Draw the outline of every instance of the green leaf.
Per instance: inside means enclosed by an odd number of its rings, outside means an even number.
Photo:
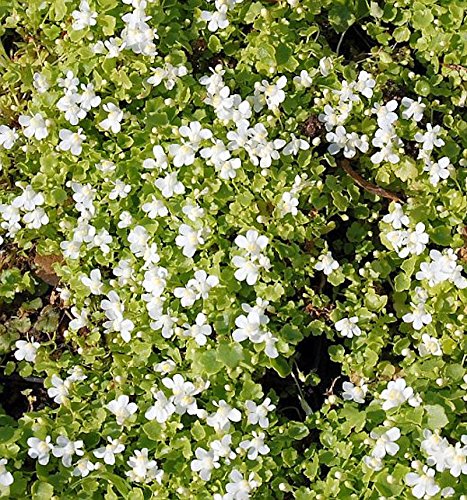
[[[196,360],[197,363],[202,369],[206,374],[214,374],[218,372],[222,369],[223,365],[219,359],[218,360],[217,350],[209,350],[199,355],[199,356]]]
[[[40,481],[36,481],[32,486],[31,490],[32,498],[34,500],[49,500],[53,497],[53,493],[54,489],[52,485],[48,483]]]
[[[396,277],[394,281],[395,290],[399,292],[404,290],[408,290],[410,287],[411,281],[410,277],[405,274],[406,273],[401,273],[396,276]]]
[[[150,440],[155,441],[156,441],[160,440],[162,428],[160,424],[155,420],[145,423],[142,428],[144,432]]]
[[[272,366],[279,375],[283,378],[287,377],[291,372],[291,368],[288,362],[288,361],[284,358],[280,356],[279,357],[271,359],[271,364]]]
[[[291,56],[292,56],[292,52],[291,48],[281,43],[276,48],[275,54],[276,58],[277,65],[285,65],[288,61]]]
[[[229,343],[222,341],[221,342],[218,348],[218,357],[221,362],[228,367],[232,369],[236,368],[241,360],[243,359],[243,349],[239,344],[235,343]]]
[[[451,227],[445,226],[439,226],[434,228],[429,234],[431,242],[432,240],[436,244],[443,246],[450,246],[452,240],[451,231]]]
[[[449,420],[446,415],[445,410],[441,405],[435,404],[437,405],[425,405],[425,410],[427,414],[427,424],[430,429],[440,429],[445,427],[449,422]]]

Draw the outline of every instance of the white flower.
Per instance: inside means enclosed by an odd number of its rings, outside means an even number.
[[[352,158],[355,156],[358,148],[362,152],[367,152],[369,148],[368,138],[365,134],[360,137],[354,132],[348,133],[342,125],[338,125],[335,132],[328,132],[326,135],[326,140],[331,143],[328,148],[328,151],[333,155],[335,155],[343,149],[343,153],[346,158]]]
[[[81,282],[89,289],[91,293],[95,295],[99,295],[103,293],[103,284],[101,280],[101,273],[99,269],[93,269],[90,274],[90,277],[86,276],[81,277]]]
[[[195,288],[200,298],[207,299],[210,290],[219,284],[219,280],[217,276],[211,275],[207,275],[206,271],[203,270],[199,270],[194,273],[194,280],[190,280],[188,284]]]
[[[252,472],[249,474],[248,479],[245,479],[243,475],[235,468],[229,475],[230,482],[226,486],[226,490],[228,495],[227,499],[238,500],[246,500],[250,497],[250,493],[260,484],[254,480],[254,473]]]
[[[274,110],[278,108],[281,103],[285,100],[286,95],[283,89],[287,84],[287,79],[284,75],[278,78],[275,84],[271,84],[266,80],[262,80],[262,83],[256,82],[255,85],[255,103],[254,108],[256,112],[260,111],[265,103],[270,110]]]
[[[194,396],[199,392],[192,382],[186,381],[184,379],[180,374],[175,374],[172,379],[168,378],[161,379],[164,386],[171,390],[173,395],[172,401],[175,406],[175,410],[177,414],[182,415],[186,413],[193,415],[198,413],[197,403]]]
[[[241,342],[247,339],[253,342],[260,342],[262,335],[261,326],[266,323],[256,310],[253,310],[248,313],[249,316],[241,315],[236,318],[235,323],[238,328],[233,332],[233,339],[237,342]]]
[[[328,251],[326,254],[322,254],[318,259],[318,262],[315,264],[314,269],[319,271],[323,271],[326,276],[328,276],[334,271],[339,268],[339,264],[332,256],[331,252]]]
[[[341,89],[337,90],[333,89],[332,92],[339,96],[340,103],[345,102],[356,102],[360,101],[359,96],[354,93],[356,86],[356,82],[351,82],[350,84],[344,79],[341,84]]]
[[[49,218],[45,212],[43,208],[39,207],[30,212],[26,213],[23,217],[23,220],[26,225],[26,227],[34,229],[38,229],[44,225],[48,224]]]
[[[239,281],[246,281],[248,285],[254,285],[259,277],[259,268],[258,264],[246,258],[238,256],[234,256],[232,260],[233,265],[238,268],[234,274],[235,278]]]
[[[267,246],[269,241],[267,237],[259,234],[256,230],[248,230],[246,235],[238,235],[234,241],[236,245],[240,248],[245,250],[249,255],[258,256]]]
[[[19,119],[19,123],[23,128],[24,135],[28,138],[34,137],[38,140],[42,140],[48,136],[47,122],[45,121],[43,117],[40,113],[36,113],[35,115],[31,116],[24,115],[20,115]]]
[[[175,411],[175,407],[171,400],[166,397],[162,391],[158,391],[154,394],[155,402],[146,412],[145,417],[149,420],[155,420],[159,423],[165,423]]]
[[[378,125],[383,131],[387,131],[392,134],[396,134],[393,128],[393,124],[398,120],[398,116],[395,112],[398,106],[398,102],[393,99],[382,105],[378,103],[375,103],[372,109],[372,112],[377,115],[377,121]]]
[[[340,103],[339,108],[333,108],[330,104],[326,104],[323,109],[324,113],[318,114],[318,119],[325,124],[326,131],[330,132],[336,127],[344,124],[350,113],[352,109],[352,103]]]
[[[109,199],[114,200],[120,198],[126,198],[129,193],[130,193],[131,189],[131,185],[125,183],[119,179],[117,179],[114,184],[114,188],[112,190],[109,194]]]
[[[418,347],[418,351],[420,354],[420,356],[442,356],[443,352],[440,344],[438,338],[432,337],[425,332],[422,336],[422,343]]]
[[[354,336],[361,336],[361,330],[357,324],[359,318],[355,316],[350,318],[343,318],[335,323],[335,328],[342,336],[350,338]]]
[[[89,4],[87,0],[81,0],[79,10],[75,10],[71,13],[74,20],[72,27],[75,30],[81,30],[87,27],[96,25],[96,21],[97,13],[91,10]]]
[[[211,403],[218,408],[216,412],[207,416],[206,423],[217,431],[228,431],[230,427],[230,422],[239,422],[241,419],[241,414],[239,410],[232,407],[223,400],[217,401],[219,402],[214,401]]]
[[[405,314],[402,318],[404,322],[408,323],[412,323],[413,328],[416,330],[420,330],[426,325],[430,324],[432,322],[432,318],[431,314],[426,312],[424,302],[416,305],[414,310],[410,313]]]
[[[49,88],[50,86],[45,75],[36,72],[33,76],[33,85],[37,92],[41,94],[46,92]]]
[[[86,115],[86,110],[79,105],[81,99],[78,93],[73,91],[67,93],[58,100],[57,104],[57,108],[65,114],[65,119],[69,121],[71,125],[77,125]]]
[[[81,88],[83,91],[79,97],[79,103],[81,108],[87,112],[94,108],[99,106],[101,102],[101,98],[95,94],[94,87],[93,83],[86,84],[81,84]]]
[[[196,320],[194,325],[184,324],[183,326],[187,329],[183,332],[185,336],[193,338],[199,346],[203,346],[207,343],[207,338],[212,332],[212,327],[208,324],[206,324],[206,315],[202,313],[198,313]]]
[[[422,149],[425,151],[430,151],[434,149],[434,147],[440,147],[444,145],[445,141],[439,137],[441,131],[441,127],[437,124],[434,128],[429,122],[427,125],[427,129],[425,133],[417,132],[414,137],[416,141],[422,144]]]
[[[170,373],[171,372],[176,368],[176,364],[173,360],[167,359],[154,365],[154,370],[159,373],[164,374]]]
[[[361,379],[359,384],[355,385],[349,381],[345,381],[342,387],[344,392],[342,394],[343,399],[346,400],[354,401],[361,404],[365,403],[365,398],[368,391],[368,386]]]
[[[312,79],[310,75],[307,70],[302,70],[299,75],[294,77],[293,82],[298,86],[300,86],[306,88],[312,87],[311,86],[313,82]]]
[[[196,230],[186,224],[181,224],[179,228],[179,234],[175,240],[177,246],[182,248],[182,252],[184,256],[189,257],[193,257],[196,252],[198,246],[203,244],[204,240],[201,236],[203,230]]]
[[[398,230],[387,233],[386,237],[392,244],[399,257],[406,258],[409,254],[416,255],[420,255],[424,251],[429,240],[429,236],[425,231],[425,226],[422,222],[418,222],[414,230]]]
[[[398,451],[400,447],[396,442],[401,436],[400,429],[396,427],[394,427],[381,434],[371,430],[370,437],[376,440],[375,446],[372,452],[372,456],[376,458],[382,459],[388,454],[393,457]]]
[[[428,455],[427,462],[429,466],[436,466],[437,471],[441,472],[448,468],[447,461],[451,453],[452,446],[450,444],[446,439],[441,437],[438,430],[432,432],[428,429],[423,429],[423,436],[424,438],[421,443],[421,450]]]
[[[44,465],[48,465],[50,457],[50,452],[52,451],[53,447],[50,436],[46,436],[45,440],[33,437],[28,438],[27,443],[29,447],[28,454],[31,458],[38,460],[39,464]]]
[[[16,341],[15,345],[17,349],[14,354],[14,356],[18,361],[25,360],[34,363],[35,361],[37,349],[40,347],[40,343],[34,341],[33,336],[30,341],[20,340]]]
[[[212,469],[221,467],[216,456],[213,451],[208,451],[198,447],[195,452],[196,459],[192,460],[190,466],[192,471],[198,472],[201,478],[205,481],[209,481],[211,477]]]
[[[134,455],[126,462],[132,469],[125,474],[131,479],[129,480],[142,483],[149,483],[155,480],[161,485],[163,475],[163,471],[159,469],[155,460],[149,460],[148,455],[148,448],[142,448],[144,449],[134,451]]]
[[[433,286],[444,281],[448,280],[452,282],[462,289],[467,287],[467,280],[460,274],[462,270],[462,266],[456,264],[457,256],[451,248],[442,253],[437,250],[431,250],[430,253],[431,263],[421,263],[420,270],[416,275],[416,280],[421,280],[425,279],[429,280],[429,286]]]
[[[162,295],[166,285],[166,279],[168,275],[167,269],[163,267],[155,267],[146,271],[144,275],[144,279],[142,285],[146,292],[150,293],[154,296],[158,296]]]
[[[200,207],[196,204],[191,204],[193,203],[189,202],[187,204],[182,207],[182,211],[188,218],[190,220],[193,222],[202,217],[203,217],[204,213],[205,213],[204,209]]]
[[[363,461],[367,467],[375,471],[379,471],[383,468],[383,464],[382,460],[373,456],[365,456],[363,460]]]
[[[298,211],[299,199],[294,196],[292,192],[285,192],[282,196],[280,206],[281,215],[284,216],[290,212],[293,216],[297,215]]]
[[[71,467],[72,459],[73,456],[76,455],[80,456],[84,455],[84,450],[81,449],[84,444],[82,440],[73,441],[69,440],[66,436],[60,435],[57,439],[57,445],[53,446],[52,453],[55,457],[62,459],[62,464],[66,467]]]
[[[264,443],[265,436],[265,432],[256,433],[258,432],[252,431],[253,437],[251,440],[245,440],[240,442],[239,446],[243,449],[248,451],[247,456],[249,460],[256,460],[258,457],[258,455],[266,455],[270,452],[270,448]]]
[[[195,160],[195,151],[192,145],[188,143],[181,144],[171,144],[169,147],[169,152],[172,157],[173,161],[173,165],[176,167],[188,166],[193,164]]]
[[[184,125],[179,128],[179,132],[182,137],[186,139],[188,143],[194,150],[198,150],[200,143],[203,141],[211,139],[213,136],[212,132],[208,129],[203,129],[201,123],[197,121],[191,121],[188,125]]]
[[[7,487],[13,484],[14,480],[13,475],[9,472],[7,471],[5,466],[8,462],[7,459],[2,458],[1,460],[0,458],[0,485],[4,487]]]
[[[29,184],[23,190],[22,194],[16,197],[12,202],[12,207],[22,209],[26,211],[31,211],[35,209],[37,205],[42,205],[44,202],[44,198],[42,194],[35,192],[33,188]],[[8,213],[7,215],[4,211],[3,216],[4,218],[8,218]]]
[[[103,459],[104,463],[111,465],[115,465],[115,455],[122,453],[126,446],[122,444],[119,439],[112,439],[111,437],[107,437],[108,444],[93,451],[94,456],[99,459]]]
[[[68,399],[69,391],[71,384],[68,380],[63,380],[55,374],[53,374],[51,379],[52,387],[47,389],[48,395],[49,397],[53,398],[55,403],[61,404],[65,403]]]
[[[74,368],[69,369],[68,372],[70,374],[66,379],[66,381],[71,382],[69,383],[80,381],[87,379],[87,376],[85,375],[82,367],[78,365],[76,365],[72,367]]]
[[[73,314],[74,318],[70,321],[69,325],[69,329],[74,330],[72,331],[77,331],[86,326],[87,326],[88,322],[88,311],[84,308],[80,313],[78,310],[74,305],[71,309],[71,313]]]
[[[154,159],[152,158],[145,159],[143,162],[143,167],[149,169],[153,169],[157,168],[163,170],[168,169],[168,159],[161,145],[155,145],[153,148],[153,153]]]
[[[149,235],[146,229],[142,226],[138,225],[133,229],[130,232],[127,239],[130,244],[130,251],[137,257],[142,257],[146,248],[149,239]]]
[[[286,145],[282,151],[284,155],[296,155],[302,150],[308,150],[310,147],[310,143],[302,139],[298,138],[292,133],[290,142]]]
[[[73,93],[77,91],[78,90],[79,80],[74,74],[73,71],[69,70],[65,73],[65,78],[60,78],[58,79],[58,83],[59,87],[64,88],[66,92]]]
[[[96,164],[96,168],[101,172],[105,174],[113,173],[116,169],[116,164],[108,160],[102,160],[102,161]]]
[[[218,285],[219,283],[219,279],[213,275],[208,276],[206,272],[202,270],[197,270],[194,275],[194,279],[189,280],[189,281],[185,287],[178,287],[174,289],[174,293],[175,297],[180,298],[183,307],[188,307],[194,304],[194,302],[200,298],[207,299],[210,289]]]
[[[15,129],[16,128],[11,128],[5,125],[0,125],[0,145],[7,149],[11,149],[18,138],[18,134]]]
[[[121,123],[120,123],[123,119],[123,111],[113,103],[107,103],[103,105],[104,112],[105,110],[109,116],[98,124],[106,131],[110,130],[114,133],[120,132],[121,128]]]
[[[185,192],[185,188],[182,182],[178,181],[177,176],[177,171],[169,174],[163,178],[158,178],[155,182],[155,186],[160,190],[162,194],[165,198],[169,198],[176,194],[182,194]]]
[[[420,473],[414,472],[407,473],[405,477],[405,481],[408,486],[412,487],[412,494],[417,498],[429,498],[434,496],[440,491],[440,487],[436,483],[434,479],[435,474],[434,470],[425,465]]]
[[[319,68],[321,75],[325,77],[329,75],[333,68],[333,60],[329,57],[324,57],[319,60]]]
[[[392,211],[384,216],[382,220],[386,223],[391,223],[394,229],[400,229],[404,226],[408,226],[410,222],[409,217],[404,214],[402,207],[399,202],[391,202]]]
[[[82,144],[86,137],[82,132],[80,127],[77,132],[73,132],[69,130],[65,129],[60,129],[59,136],[61,140],[58,146],[60,150],[65,151],[69,150],[72,154],[76,156],[82,153]]]
[[[428,159],[423,170],[429,172],[430,176],[430,182],[433,186],[437,186],[440,181],[447,179],[450,175],[450,171],[449,169],[450,165],[450,161],[448,157],[443,157],[436,162],[433,162]]]
[[[181,77],[187,75],[188,69],[183,65],[175,67],[169,63],[165,63],[164,70],[164,80],[165,80],[164,84],[167,90],[172,90],[175,85],[177,80]],[[149,80],[148,78],[148,83],[150,83]]]
[[[129,396],[125,395],[120,395],[117,399],[113,400],[106,405],[107,409],[116,416],[116,420],[118,425],[123,425],[125,421],[133,415],[139,409],[135,403],[129,401]]]
[[[225,463],[229,464],[231,460],[235,458],[236,454],[231,450],[232,438],[231,434],[225,434],[221,439],[212,441],[210,445],[211,450],[213,451],[216,456],[226,458]]]
[[[259,406],[254,401],[248,400],[246,401],[245,406],[248,412],[247,419],[248,417],[248,423],[255,425],[259,424],[261,428],[266,428],[269,426],[269,422],[268,413],[276,408],[276,406],[272,404],[270,398],[266,398]]]
[[[467,464],[466,460],[467,454],[467,447],[458,442],[454,446],[450,446],[450,452],[447,458],[446,462],[452,476],[455,477],[459,477],[462,473],[463,475],[467,474]]]
[[[401,101],[401,107],[405,108],[402,112],[402,117],[407,120],[411,118],[417,122],[422,120],[424,111],[427,106],[421,102],[421,97],[418,98],[418,102],[408,97],[403,97]]]
[[[142,205],[142,210],[147,213],[149,218],[154,219],[158,217],[166,217],[169,213],[167,208],[162,201],[157,199],[152,195],[151,201],[147,202]]]
[[[221,179],[226,179],[224,180],[232,179],[236,178],[237,174],[237,170],[241,168],[241,160],[238,158],[231,158],[223,163],[222,163],[219,175]]]
[[[76,462],[75,467],[73,471],[73,476],[85,477],[89,475],[89,473],[96,469],[96,464],[92,463],[88,458],[84,457],[83,457]]]
[[[215,32],[219,29],[223,29],[230,25],[226,15],[227,13],[227,6],[222,4],[216,12],[204,11],[201,12],[201,19],[207,22],[208,31]]]
[[[359,74],[358,79],[355,86],[355,89],[367,98],[370,99],[373,95],[373,88],[375,87],[376,83],[369,73],[365,71],[361,71]]]
[[[382,409],[386,411],[399,406],[408,400],[413,397],[414,392],[412,388],[407,386],[404,378],[398,378],[396,381],[388,381],[387,388],[382,391],[381,396],[382,401],[383,399]]]

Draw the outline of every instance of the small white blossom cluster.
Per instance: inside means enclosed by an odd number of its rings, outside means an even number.
[[[447,281],[451,282],[460,289],[463,289],[467,287],[467,279],[460,274],[463,270],[461,265],[457,263],[457,256],[452,249],[443,250],[442,252],[432,249],[429,254],[431,261],[429,262],[422,262],[420,265],[420,269],[416,274],[416,279],[421,281],[423,280],[427,280],[429,286],[432,287],[440,283]]]
[[[256,230],[250,229],[243,235],[238,235],[235,239],[235,243],[239,249],[243,250],[243,255],[235,255],[232,259],[232,263],[237,269],[235,272],[235,278],[239,281],[245,281],[249,285],[253,285],[258,281],[260,270],[263,268],[267,270],[270,268],[270,260],[262,253],[266,248],[269,242],[267,237],[259,234]]]
[[[242,304],[242,308],[246,315],[242,314],[235,319],[235,324],[237,327],[232,334],[233,338],[236,342],[242,342],[247,339],[253,343],[264,343],[266,355],[271,358],[275,358],[279,355],[275,345],[278,340],[266,327],[270,320],[265,313],[270,302],[265,301],[258,297],[254,306],[246,304]]]
[[[391,212],[384,216],[382,221],[392,225],[395,230],[387,232],[386,237],[400,258],[405,258],[411,255],[419,255],[423,253],[429,241],[429,237],[425,230],[425,226],[423,222],[418,222],[414,229],[410,229],[410,218],[404,214],[402,207],[399,203],[393,203]],[[405,226],[407,229],[402,228]]]
[[[227,17],[227,12],[235,7],[235,5],[240,3],[244,0],[215,0],[215,11],[201,11],[201,19],[207,22],[207,27],[210,32],[214,32],[225,29],[229,24]]]
[[[22,193],[14,198],[9,204],[0,204],[0,227],[5,230],[8,237],[14,237],[22,227],[21,221],[26,228],[36,230],[49,223],[49,218],[42,206],[45,202],[44,195],[35,191],[30,185],[23,187],[21,185]],[[0,245],[3,240],[0,235]]]
[[[56,374],[53,374],[50,381],[51,385],[47,390],[48,396],[54,400],[54,402],[60,405],[66,403],[69,399],[70,391],[73,385],[73,383],[85,380],[87,377],[80,366],[75,366],[73,369],[69,370],[69,376],[63,379]]]
[[[85,118],[87,114],[91,109],[99,106],[101,102],[101,98],[95,94],[93,83],[85,84],[80,82],[73,72],[70,70],[66,72],[65,77],[58,80],[59,87],[63,88],[64,94],[56,103],[57,108],[63,113],[66,120],[72,125],[76,125]],[[60,134],[61,142],[58,147],[64,151],[71,150],[72,154],[79,155],[82,149],[81,145],[85,138],[80,129],[75,133],[65,129],[61,129]],[[81,87],[82,93],[78,92],[79,87]]]
[[[421,451],[426,457],[426,466],[419,460],[413,461],[411,465],[415,472],[406,473],[405,480],[406,484],[411,488],[412,493],[415,498],[430,498],[435,496],[440,492],[442,497],[451,497],[454,493],[454,489],[450,487],[442,488],[436,483],[436,472],[441,472],[448,470],[453,477],[457,478],[462,474],[467,474],[467,436],[462,434],[461,441],[453,445],[448,442],[446,438],[441,437],[438,429],[434,432],[428,429],[423,429],[423,439],[421,443]]]

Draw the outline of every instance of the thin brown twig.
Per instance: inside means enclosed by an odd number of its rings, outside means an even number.
[[[386,198],[403,203],[405,202],[402,198],[403,195],[397,194],[377,186],[367,181],[358,173],[352,169],[348,160],[346,159],[342,159],[339,164],[346,173],[353,179],[355,183],[368,192],[378,196]]]

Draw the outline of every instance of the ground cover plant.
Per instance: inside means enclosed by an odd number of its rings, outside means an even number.
[[[304,499],[462,498],[466,490],[465,359],[464,330],[467,300],[466,153],[467,130],[464,109],[467,93],[465,7],[461,1],[249,0],[0,0],[0,187],[0,497],[46,499]]]

